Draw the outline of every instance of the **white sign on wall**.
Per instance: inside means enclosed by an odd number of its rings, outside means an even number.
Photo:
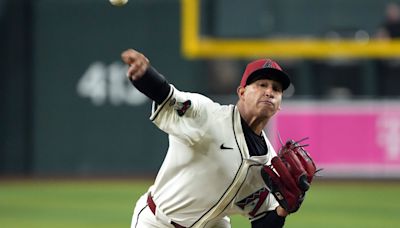
[[[79,96],[90,99],[93,105],[100,106],[108,103],[116,106],[124,104],[135,106],[141,105],[147,101],[147,97],[138,91],[129,81],[126,76],[127,67],[119,62],[114,62],[109,65],[99,61],[91,63],[78,82],[76,89]]]

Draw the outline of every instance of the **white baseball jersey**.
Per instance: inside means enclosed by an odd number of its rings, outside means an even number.
[[[168,151],[154,183],[149,190],[157,207],[157,218],[168,223],[172,221],[186,227],[206,227],[210,221],[234,214],[241,214],[250,218],[255,218],[262,215],[267,211],[274,210],[279,204],[266,188],[265,184],[260,174],[261,164],[269,164],[272,157],[277,155],[263,132],[268,148],[268,154],[261,156],[250,156],[242,128],[240,115],[236,106],[232,105],[221,105],[200,94],[183,92],[171,86],[170,94],[162,104],[157,106],[153,103],[152,114],[150,118],[154,124],[169,135],[169,146]]]

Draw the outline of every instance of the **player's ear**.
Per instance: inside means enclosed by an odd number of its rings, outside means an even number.
[[[245,88],[241,86],[240,86],[238,87],[237,88],[237,94],[240,99],[243,95],[245,91]]]
[[[282,106],[282,100],[281,100],[277,102],[279,103],[278,104],[277,111],[280,111]]]

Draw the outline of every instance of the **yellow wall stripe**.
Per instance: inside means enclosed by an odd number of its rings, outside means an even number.
[[[383,40],[363,40],[359,41],[353,40],[335,40],[313,39],[278,39],[274,40],[268,39],[230,39],[204,38],[200,37],[199,29],[200,7],[199,8],[200,0],[181,0],[181,20],[182,51],[185,57],[192,58],[209,58],[230,57],[251,58],[260,56],[279,57],[302,58],[333,58],[338,57],[361,58],[369,58],[376,57],[381,58],[400,57],[400,40],[385,41]]]

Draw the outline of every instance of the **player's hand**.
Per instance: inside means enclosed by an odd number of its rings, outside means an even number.
[[[135,50],[131,49],[128,49],[123,52],[122,51],[121,57],[123,62],[129,65],[129,67],[127,73],[127,77],[132,80],[137,80],[141,78],[144,75],[148,68],[150,64],[149,60],[141,53]]]
[[[288,213],[283,207],[279,206],[276,208],[276,212],[278,216],[284,217],[288,215]]]

